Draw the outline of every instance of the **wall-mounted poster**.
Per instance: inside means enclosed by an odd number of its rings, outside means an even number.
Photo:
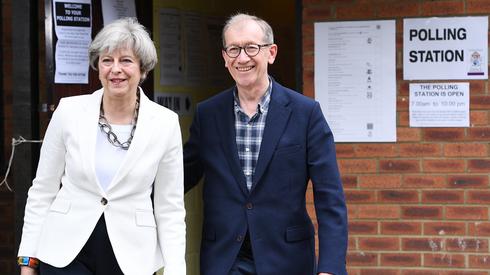
[[[336,142],[396,142],[396,85],[395,52],[395,20],[379,20],[377,21],[356,21],[315,23],[315,97],[320,103],[326,118],[332,130]]]
[[[106,25],[120,18],[125,17],[136,17],[136,13],[135,2],[134,0],[101,0],[102,8],[102,13],[103,17],[104,25]]]
[[[403,42],[403,71],[405,80],[451,79],[488,79],[488,16],[480,16],[478,17],[422,18],[416,18],[404,19]]]
[[[469,106],[469,82],[464,83],[410,83],[410,100],[409,105],[410,127],[469,127]]]
[[[88,53],[88,48],[91,41],[91,0],[65,0],[59,1],[55,0],[53,3],[55,32],[58,39],[55,51],[55,62],[56,66],[55,75],[55,83],[79,83],[84,84],[88,83],[89,58]]]

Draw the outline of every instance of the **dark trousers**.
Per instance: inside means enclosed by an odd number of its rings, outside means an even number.
[[[45,263],[41,262],[40,267],[40,275],[120,275],[124,275],[117,262],[108,236],[104,215],[102,215],[87,242],[77,256],[68,266],[61,268],[57,268]]]
[[[252,250],[249,236],[248,231],[243,243],[236,260],[231,269],[229,275],[257,275],[256,271],[253,254]]]

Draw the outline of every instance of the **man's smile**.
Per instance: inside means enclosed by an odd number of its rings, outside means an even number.
[[[245,67],[236,67],[237,70],[243,72],[249,71],[255,67],[256,66],[247,66]]]

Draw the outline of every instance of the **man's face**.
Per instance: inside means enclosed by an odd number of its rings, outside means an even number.
[[[261,47],[257,55],[252,57],[248,56],[243,49],[237,57],[233,58],[228,56],[224,50],[221,52],[225,62],[225,67],[227,67],[232,77],[235,81],[239,89],[249,89],[263,88],[268,82],[268,74],[267,70],[268,64],[273,64],[277,53],[277,45],[271,44],[272,45]],[[251,44],[260,45],[268,44],[264,39],[264,34],[261,28],[255,21],[249,20],[244,20],[231,25],[225,33],[225,37],[226,47],[235,46],[244,47]]]

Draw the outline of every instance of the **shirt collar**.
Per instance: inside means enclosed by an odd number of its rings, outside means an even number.
[[[268,111],[271,96],[272,86],[272,80],[269,76],[269,84],[267,89],[265,93],[261,98],[258,104],[257,111],[258,112],[263,113]],[[242,108],[240,107],[240,103],[238,95],[238,91],[236,87],[235,86],[234,93],[234,105],[235,113],[238,112],[243,112]]]

